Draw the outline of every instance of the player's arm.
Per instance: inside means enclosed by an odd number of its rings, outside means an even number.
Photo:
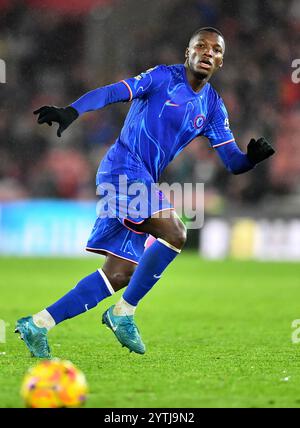
[[[238,175],[246,172],[254,168],[255,165],[273,155],[275,152],[269,143],[262,137],[258,140],[252,139],[248,145],[247,149],[247,153],[243,153],[239,148],[235,141],[233,141],[230,143],[226,143],[222,146],[214,147],[227,169],[233,174]]]
[[[255,165],[273,155],[275,152],[269,143],[263,138],[257,139],[259,140],[252,139],[248,145],[247,149],[247,153],[242,152],[238,146],[232,133],[229,127],[229,123],[228,114],[221,98],[212,118],[206,127],[205,126],[204,134],[210,141],[212,148],[215,149],[226,168],[232,173],[236,175],[244,173],[254,168]]]
[[[50,126],[52,126],[52,122],[57,122],[59,125],[56,136],[61,137],[62,132],[66,129],[81,115],[86,112],[100,109],[106,106],[106,105],[122,101],[128,101],[130,97],[128,89],[123,82],[119,82],[114,84],[98,88],[87,93],[67,107],[44,106],[35,111],[34,114],[39,115],[37,120],[38,124],[46,123]]]
[[[73,121],[86,112],[98,110],[110,104],[120,102],[126,102],[143,96],[159,87],[166,73],[167,68],[164,66],[159,66],[142,73],[138,76],[124,80],[120,82],[95,89],[85,94],[68,106],[62,108],[54,106],[44,106],[33,112],[38,115],[38,124],[47,123],[50,127],[53,122],[57,122],[59,126],[56,136],[60,137],[62,133]]]

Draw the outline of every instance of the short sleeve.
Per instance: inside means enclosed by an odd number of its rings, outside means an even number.
[[[168,75],[168,67],[164,65],[159,65],[144,72],[134,77],[126,79],[121,81],[127,88],[129,92],[129,102],[133,99],[141,97],[159,88],[164,82]]]
[[[230,129],[228,113],[224,104],[223,100],[219,97],[217,104],[217,106],[210,121],[209,121],[204,130],[203,135],[209,139],[210,143],[213,148],[217,148],[235,141],[233,134]]]

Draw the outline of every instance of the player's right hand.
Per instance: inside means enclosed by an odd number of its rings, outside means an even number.
[[[36,115],[39,115],[37,122],[40,124],[46,123],[50,126],[52,126],[52,122],[56,122],[60,125],[57,131],[57,137],[61,137],[62,132],[75,120],[76,120],[79,115],[76,109],[70,106],[64,108],[60,108],[55,106],[44,106],[32,112]]]

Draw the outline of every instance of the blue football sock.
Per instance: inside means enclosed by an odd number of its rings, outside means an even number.
[[[55,303],[47,308],[46,309],[50,314],[57,324],[67,319],[72,318],[94,307],[101,301],[107,297],[111,296],[114,292],[114,291],[103,271],[100,268],[99,270],[84,278],[68,293]]]
[[[172,246],[162,239],[158,239],[145,251],[123,295],[123,299],[130,304],[137,307],[138,302],[148,293],[158,280],[166,268],[175,258],[181,251]]]

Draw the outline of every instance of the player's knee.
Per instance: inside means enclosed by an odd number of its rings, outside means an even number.
[[[176,248],[181,249],[183,248],[186,242],[187,238],[187,231],[185,225],[180,221],[179,220],[177,224],[176,222],[176,226],[172,229],[172,233],[170,233],[166,236],[165,240]]]
[[[183,248],[186,242],[187,238],[187,232],[186,228],[184,224],[180,222],[180,226],[176,229],[176,233],[174,237],[176,242],[173,244],[175,247],[179,249]]]
[[[108,275],[109,279],[110,282],[114,290],[117,291],[127,286],[131,278],[132,274],[127,272],[115,272]]]

